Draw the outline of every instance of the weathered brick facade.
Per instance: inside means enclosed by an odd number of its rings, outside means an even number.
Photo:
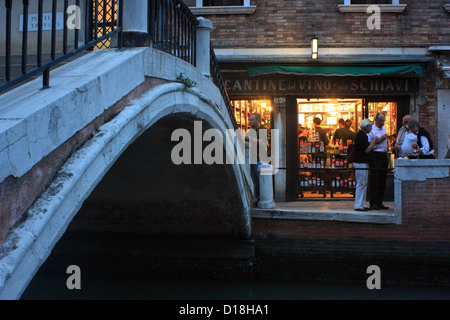
[[[252,0],[251,5],[257,7],[252,14],[207,14],[202,16],[212,21],[213,25],[211,40],[215,49],[264,49],[275,48],[280,49],[309,48],[312,36],[319,38],[319,56],[321,48],[410,48],[427,50],[430,46],[450,44],[450,15],[444,6],[450,4],[448,0],[422,0],[400,1],[400,4],[408,4],[403,12],[381,12],[380,29],[370,30],[367,25],[368,19],[373,15],[363,12],[340,12],[338,5],[344,5],[344,0],[326,0],[322,1],[306,0],[286,0],[280,1]],[[450,87],[450,80],[444,77],[435,65],[437,61],[448,60],[448,52],[429,52],[428,57],[434,58],[436,62],[428,62],[425,66],[423,75],[419,79],[420,91],[415,101],[411,96],[411,107],[409,112],[418,117],[422,126],[429,130],[436,144],[446,144],[448,141],[437,141],[437,89]],[[196,0],[186,0],[185,3],[190,7],[196,7]],[[257,54],[252,56],[252,63],[258,63]],[[395,56],[401,60],[402,55]],[[371,54],[365,54],[370,59]],[[408,53],[403,55],[407,59]],[[320,59],[316,62],[320,64]]]
[[[450,234],[448,232],[450,225],[449,215],[450,211],[450,191],[448,187],[450,183],[450,177],[438,179],[428,179],[424,182],[412,181],[402,182],[402,225],[393,225],[341,222],[331,221],[259,219],[255,218],[253,227],[255,236],[266,238],[274,237],[315,240],[348,240],[362,238],[383,242],[400,241],[425,245],[427,243],[442,243],[442,249],[449,249]]]
[[[384,270],[384,278],[390,282],[422,282],[449,285],[450,281],[448,270],[450,255],[450,204],[448,200],[450,196],[450,177],[428,178],[423,181],[414,180],[401,182],[401,200],[397,205],[401,206],[402,224],[377,224],[334,221],[302,220],[253,218],[253,235],[255,239],[257,257],[261,258],[266,269],[260,271],[268,274],[275,271],[303,276],[307,278],[348,280],[353,279],[360,281],[364,278],[365,267],[373,264],[378,265]],[[416,167],[418,173],[424,168]],[[282,263],[290,260],[290,264]]]
[[[449,4],[448,0],[419,0],[399,1],[408,6],[403,13],[381,13],[381,30],[368,30],[366,23],[371,14],[363,13],[344,13],[339,11],[337,6],[343,4],[344,0],[325,0],[321,1],[309,0],[252,0],[251,4],[256,6],[256,11],[249,15],[213,15],[203,16],[213,22],[212,42],[216,48],[229,47],[291,47],[308,46],[313,35],[317,36],[320,40],[321,46],[329,47],[334,46],[339,47],[343,46],[360,47],[365,46],[376,47],[424,46],[434,43],[448,43],[450,32],[450,15],[444,10],[444,4]],[[195,0],[186,0],[186,4],[191,7],[195,7]]]
[[[260,49],[239,60],[218,60],[227,71],[245,70],[247,64],[283,64],[282,59],[273,61],[258,55],[265,49],[280,49],[290,56],[289,64],[318,65],[331,62],[338,66],[341,58],[351,63],[358,63],[360,58],[377,65],[380,55],[371,53],[371,49],[383,49],[385,60],[408,64],[412,55],[428,58],[423,61],[423,74],[417,77],[419,91],[409,95],[410,107],[403,112],[412,113],[431,134],[435,144],[446,144],[448,140],[438,142],[438,89],[450,89],[450,79],[445,77],[438,64],[449,59],[449,51],[433,51],[428,49],[433,46],[447,46],[450,42],[450,13],[443,7],[450,4],[449,0],[412,0],[399,2],[407,5],[403,12],[381,12],[381,29],[370,30],[366,23],[371,14],[362,12],[346,13],[340,11],[338,5],[344,4],[344,0],[314,0],[284,1],[257,0],[250,3],[257,8],[250,14],[229,14],[199,15],[212,21],[213,25],[211,40],[215,49]],[[304,274],[306,278],[335,279],[365,279],[365,268],[371,264],[378,264],[392,281],[403,279],[420,281],[423,277],[438,283],[449,283],[448,266],[450,248],[449,219],[450,205],[448,201],[450,178],[431,178],[424,181],[403,181],[401,187],[402,197],[401,202],[402,220],[401,224],[382,224],[335,221],[303,220],[253,217],[253,226],[257,260],[262,259],[260,272],[269,276],[293,273]],[[313,61],[300,53],[297,60],[296,53],[308,51],[290,51],[284,49],[309,49],[314,36],[319,39],[319,60]],[[341,49],[336,51],[338,58],[329,56],[321,61],[321,48]],[[349,54],[349,49],[364,49],[362,56]],[[397,54],[387,53],[390,48],[402,49]],[[191,7],[195,7],[196,0],[184,1]],[[411,274],[401,274],[407,271]]]

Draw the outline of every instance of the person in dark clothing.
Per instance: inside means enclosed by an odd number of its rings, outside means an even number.
[[[427,130],[420,126],[419,120],[413,119],[407,125],[408,130],[413,133],[417,135],[417,144],[413,144],[413,148],[416,149],[412,151],[418,155],[419,159],[435,159],[434,154],[434,147],[433,142],[431,136]]]
[[[262,163],[259,157],[260,148],[265,148],[267,151],[267,143],[261,140],[259,134],[260,136],[260,130],[267,130],[261,123],[262,120],[260,114],[254,113],[249,118],[249,123],[252,129],[256,131],[256,137],[246,133],[245,140],[258,146],[256,151],[257,153],[257,163],[250,163],[251,175],[255,188],[255,193],[256,203],[260,202],[260,192],[259,188],[260,172],[259,168]]]
[[[344,146],[348,146],[347,145],[348,140],[352,140],[350,141],[354,142],[356,134],[355,133],[355,132],[351,130],[352,121],[348,119],[345,122],[345,126],[342,130],[341,134],[343,141]]]
[[[368,119],[364,119],[360,125],[361,130],[358,131],[354,143],[354,148],[353,165],[355,169],[355,176],[356,184],[354,209],[357,211],[365,211],[370,210],[365,204],[368,181],[368,172],[370,157],[370,152],[375,148],[378,140],[374,138],[370,144],[369,142],[367,134],[371,132],[373,123]]]
[[[341,118],[340,120],[339,118],[338,124],[339,128],[335,131],[333,138],[333,142],[334,141],[337,139],[342,139],[341,136],[341,132],[345,126],[345,120]]]
[[[328,146],[329,142],[329,140],[326,133],[324,129],[320,127],[321,121],[321,119],[317,117],[315,117],[314,120],[315,131],[319,134],[319,139],[323,142],[325,146]]]
[[[356,134],[355,132],[351,130],[352,121],[348,119],[344,121],[344,127],[337,129],[334,136],[334,140],[339,139],[343,141],[343,145],[347,147],[347,141],[350,140],[353,142],[355,139]]]

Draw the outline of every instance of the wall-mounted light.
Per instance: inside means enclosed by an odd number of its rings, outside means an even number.
[[[311,58],[313,59],[317,59],[318,57],[318,39],[315,37],[313,37],[311,41]]]

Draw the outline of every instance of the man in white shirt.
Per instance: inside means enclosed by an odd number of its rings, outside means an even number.
[[[388,207],[384,206],[382,202],[384,197],[387,174],[387,170],[389,162],[387,151],[388,150],[386,128],[384,127],[385,119],[385,115],[382,113],[377,113],[375,117],[375,124],[372,128],[372,131],[368,134],[369,144],[376,137],[379,141],[377,147],[371,152],[370,161],[370,172],[370,209],[374,210],[389,209]]]
[[[408,130],[406,128],[407,124],[413,119],[411,115],[407,114],[402,118],[403,125],[398,132],[397,138],[396,141],[395,148],[399,157],[403,157],[407,156],[406,152],[409,151],[413,151],[412,144],[416,142],[411,142],[408,140],[412,138],[411,134],[405,142],[406,135],[408,134]]]

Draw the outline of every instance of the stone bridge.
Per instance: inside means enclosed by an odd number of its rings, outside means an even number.
[[[210,128],[218,129],[225,135],[226,129],[233,129],[233,123],[221,93],[205,72],[182,60],[159,50],[145,47],[137,48],[99,50],[83,56],[53,71],[51,87],[42,91],[39,79],[27,83],[0,96],[0,182],[1,198],[0,211],[0,298],[18,299],[26,287],[71,223],[71,229],[90,231],[182,236],[187,234],[206,237],[211,236],[246,241],[250,235],[251,180],[244,165],[208,164],[175,165],[171,159],[171,151],[177,142],[171,138],[173,131],[181,128],[193,133],[200,122],[203,132]],[[197,83],[192,88],[180,82],[180,73],[183,78]]]

